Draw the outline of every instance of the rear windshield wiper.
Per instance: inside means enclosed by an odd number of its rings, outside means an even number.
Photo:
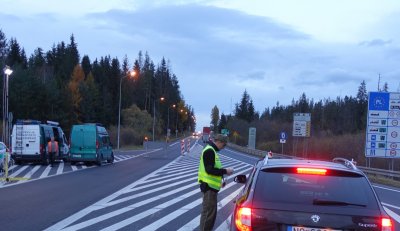
[[[314,205],[335,205],[344,206],[351,205],[355,206],[366,207],[366,205],[364,204],[360,204],[350,203],[342,201],[325,200],[318,199],[314,199],[313,202]]]

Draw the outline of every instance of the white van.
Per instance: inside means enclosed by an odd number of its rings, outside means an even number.
[[[12,130],[11,145],[11,155],[17,164],[24,162],[40,162],[45,165],[49,165],[49,158],[46,151],[47,143],[53,135],[59,146],[59,155],[54,159],[67,161],[69,153],[68,143],[64,133],[57,123],[49,121],[45,124],[35,120],[17,120]]]

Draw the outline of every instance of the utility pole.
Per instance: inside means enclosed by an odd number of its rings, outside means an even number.
[[[380,84],[381,76],[379,72],[378,85],[378,91],[380,91]]]

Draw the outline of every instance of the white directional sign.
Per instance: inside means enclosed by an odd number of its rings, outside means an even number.
[[[399,123],[400,119],[400,93],[376,92],[369,92],[367,125],[365,157],[375,157],[400,158],[400,127]]]
[[[293,116],[293,130],[292,134],[293,136],[302,137],[310,137],[311,119],[311,114],[309,113],[294,113]]]

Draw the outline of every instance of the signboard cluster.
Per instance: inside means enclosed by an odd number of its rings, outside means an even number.
[[[311,114],[309,113],[294,113],[293,116],[293,131],[292,136],[299,137],[310,137],[311,123]]]
[[[367,124],[365,156],[368,157],[375,157],[398,158],[400,157],[400,127],[399,123],[400,119],[400,93],[378,92],[369,92]]]

